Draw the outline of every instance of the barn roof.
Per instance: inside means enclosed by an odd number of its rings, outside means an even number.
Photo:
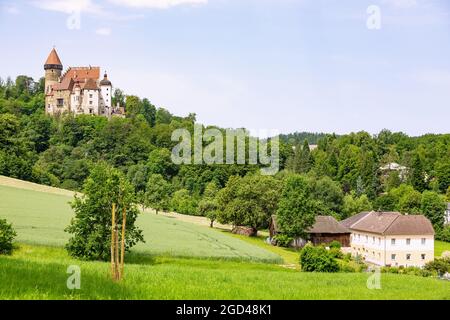
[[[314,224],[308,231],[308,233],[326,233],[335,234],[350,233],[350,230],[340,224],[334,217],[330,216],[317,216]]]
[[[334,217],[330,216],[317,216],[314,225],[306,232],[311,233],[326,233],[335,234],[350,233],[351,231],[345,227],[340,224]],[[272,225],[275,232],[281,232],[279,226],[277,222],[277,216],[272,214]]]

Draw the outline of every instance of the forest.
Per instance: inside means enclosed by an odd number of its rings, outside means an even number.
[[[444,226],[444,211],[450,199],[450,134],[429,134],[415,137],[385,129],[374,135],[363,131],[343,135],[301,132],[280,136],[280,170],[275,176],[262,176],[258,165],[175,165],[171,160],[171,150],[178,143],[171,140],[172,131],[183,128],[192,132],[197,117],[192,112],[185,117],[174,116],[166,108],[154,106],[149,99],[127,95],[119,89],[115,89],[113,102],[126,106],[126,118],[115,117],[111,119],[88,115],[75,117],[69,114],[51,117],[44,114],[44,79],[35,80],[27,76],[19,76],[14,80],[0,80],[0,175],[82,192],[87,177],[97,165],[106,165],[118,169],[134,188],[136,202],[143,207],[209,217],[212,225],[215,221],[249,227],[256,231],[267,228],[271,215],[277,213],[282,215],[297,210],[300,218],[292,236],[301,234],[312,222],[311,217],[320,214],[332,215],[340,220],[365,210],[397,211],[410,214],[424,214],[432,221],[439,239],[450,241],[450,228]],[[381,168],[392,163],[401,165],[401,171]],[[310,150],[311,144],[318,146]]]

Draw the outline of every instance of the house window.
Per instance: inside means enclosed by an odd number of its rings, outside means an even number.
[[[421,240],[421,244],[424,245],[426,244],[426,238],[422,238]]]
[[[410,245],[411,241],[412,240],[408,238],[407,240],[406,238],[406,244],[409,245]]]
[[[64,99],[57,99],[57,104],[59,107],[63,106],[64,102]]]
[[[421,259],[424,260],[425,260],[426,256],[426,254],[421,254]]]
[[[374,240],[371,242],[375,243],[375,237],[374,236],[372,240]]]
[[[93,98],[93,94],[90,94],[89,97],[92,98]]]
[[[381,242],[381,238],[378,238],[378,243],[380,246]]]
[[[411,260],[411,254],[406,254],[406,260]]]
[[[89,113],[92,114],[93,114],[93,110],[91,109],[89,109]]]
[[[92,105],[93,103],[93,101],[89,101],[89,104]]]
[[[391,260],[395,261],[396,257],[396,254],[391,254]]]
[[[391,245],[395,245],[396,240],[397,239],[393,238],[391,240]]]
[[[366,234],[366,242],[368,242],[368,236]]]

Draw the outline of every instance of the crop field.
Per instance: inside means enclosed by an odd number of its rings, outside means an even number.
[[[146,243],[140,243],[132,250],[141,253],[155,255],[166,255],[186,257],[218,258],[240,260],[250,260],[279,263],[283,262],[281,257],[271,252],[209,228],[178,220],[169,216],[158,216],[149,212],[138,217],[138,225],[143,230]],[[5,218],[13,224],[18,234],[17,241],[32,244],[56,246],[63,246],[71,236],[63,231],[69,225],[73,212],[69,204],[73,197],[56,194],[5,186],[0,186],[0,217]]]

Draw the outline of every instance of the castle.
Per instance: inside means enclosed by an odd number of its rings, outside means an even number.
[[[118,106],[112,107],[112,84],[105,72],[103,79],[100,80],[100,67],[70,67],[63,73],[63,66],[55,48],[50,53],[44,66],[45,74],[45,103],[46,114],[54,115],[59,114],[66,113],[99,115],[108,117],[124,115],[124,109]]]

